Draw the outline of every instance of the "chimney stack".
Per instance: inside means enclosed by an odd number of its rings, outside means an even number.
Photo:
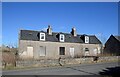
[[[47,33],[50,35],[52,35],[52,29],[50,25],[48,25]]]
[[[71,33],[73,36],[77,36],[76,31],[76,30],[73,26]]]

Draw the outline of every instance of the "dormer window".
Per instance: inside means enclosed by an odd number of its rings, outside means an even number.
[[[87,36],[85,36],[85,43],[89,43],[89,37]]]
[[[60,34],[60,38],[59,36],[60,40],[60,42],[64,42],[64,35],[62,34]]]
[[[45,41],[45,33],[40,33],[40,40]]]

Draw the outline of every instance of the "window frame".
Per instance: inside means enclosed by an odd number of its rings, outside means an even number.
[[[59,36],[60,42],[64,42],[65,37],[64,34],[60,34],[60,38]],[[61,39],[62,39],[62,40],[61,41]]]
[[[41,48],[45,49],[44,52],[40,50],[39,53],[40,58],[41,57],[45,57],[46,55],[46,47],[44,46],[38,46]]]
[[[88,51],[89,53],[89,48],[85,48],[84,51],[87,52]]]
[[[89,37],[87,36],[85,36],[85,43],[89,43]]]
[[[75,53],[75,48],[71,47],[70,46],[70,50],[69,53],[70,51],[70,56],[73,57],[74,57]]]
[[[40,39],[41,41],[45,41],[45,33],[40,33]],[[41,38],[44,37],[44,39]]]
[[[90,52],[89,48],[85,47],[87,48],[84,48],[84,56],[90,56]]]
[[[33,58],[34,56],[34,47],[32,46],[27,46],[26,55],[28,58]],[[32,51],[31,49],[32,47]]]
[[[59,55],[65,55],[65,47],[59,47]],[[63,48],[63,49],[62,50],[62,48]]]

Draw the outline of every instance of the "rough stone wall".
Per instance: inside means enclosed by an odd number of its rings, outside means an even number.
[[[120,62],[120,56],[108,56],[106,57],[99,57],[98,63],[99,62],[107,62],[112,61],[116,61]]]
[[[84,52],[86,51],[84,49],[87,48],[89,49],[89,55],[92,56],[96,56],[102,53],[101,52],[102,45],[98,44],[83,44],[83,51]],[[85,53],[84,54],[85,56]]]
[[[50,60],[22,60],[16,61],[16,67],[34,67],[43,66],[41,67],[46,66],[59,66],[59,62],[58,59],[52,59]]]
[[[94,61],[92,57],[90,58],[70,58],[58,60],[59,59],[48,59],[44,60],[46,59],[42,60],[22,60],[16,61],[16,66],[19,67],[29,67],[34,66],[32,67],[37,67],[40,66],[38,67],[49,66],[58,66],[63,65],[64,67],[64,65],[79,64],[92,63],[96,63],[96,61]],[[99,57],[97,62],[99,63],[102,62],[107,62],[120,61],[119,58],[120,60],[119,56],[110,56],[106,57]]]
[[[19,54],[21,58],[27,58],[27,55],[25,55],[21,56],[21,54],[27,51],[27,46],[32,46],[33,47],[33,51],[34,59],[59,59],[57,58],[61,57],[65,58],[70,57],[70,48],[74,48],[74,57],[79,56],[83,56],[85,54],[84,51],[85,53],[84,49],[85,47],[89,48],[90,55],[94,55],[93,51],[95,47],[96,48],[100,46],[99,44],[87,44],[73,43],[68,43],[54,42],[46,42],[42,41],[44,42],[38,41],[32,41],[20,40],[19,43]],[[39,56],[39,47],[41,46],[45,46],[46,48],[46,56],[41,56],[43,57]],[[59,55],[59,47],[65,47],[65,55]]]

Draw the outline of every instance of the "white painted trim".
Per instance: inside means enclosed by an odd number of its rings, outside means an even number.
[[[59,36],[60,42],[64,42],[65,37],[64,34],[60,34],[60,38]],[[63,37],[63,40],[60,39]]]
[[[85,36],[85,43],[89,43],[89,37],[87,36]]]
[[[43,41],[45,41],[45,33],[40,33],[40,40]],[[44,39],[41,38],[43,35],[44,37]]]

